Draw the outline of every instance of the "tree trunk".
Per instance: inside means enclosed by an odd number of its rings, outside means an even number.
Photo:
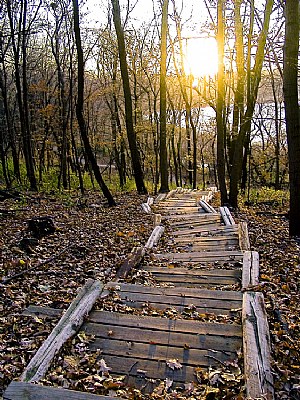
[[[27,175],[30,185],[31,190],[37,190],[37,183],[35,175],[32,148],[32,141],[29,123],[28,96],[27,79],[27,54],[26,50],[27,36],[28,34],[26,25],[27,11],[27,4],[26,0],[23,3],[23,15],[20,15],[20,19],[19,23],[18,32],[21,37],[21,47],[23,60],[22,61],[22,78],[21,80],[20,61],[20,48],[19,46],[20,40],[17,45],[15,38],[16,35],[11,5],[11,0],[7,0],[6,2],[11,34],[11,40],[14,58],[15,74],[15,80],[18,105],[20,117],[20,121],[22,140]]]
[[[224,120],[225,98],[225,84],[224,69],[225,71],[224,62],[224,0],[218,0],[218,31],[217,35],[218,49],[218,68],[217,91],[216,117],[217,127],[217,171],[218,177],[219,187],[221,194],[221,203],[222,205],[228,202],[227,194],[225,170],[225,131]]]
[[[249,132],[251,128],[251,121],[254,112],[261,75],[262,68],[267,35],[269,27],[271,13],[273,8],[274,0],[267,0],[264,13],[264,20],[262,29],[258,39],[256,56],[255,57],[255,62],[253,70],[253,76],[251,80],[251,93],[250,98],[246,101],[248,102],[245,114],[244,122],[240,127],[239,133],[235,145],[234,153],[230,178],[230,189],[229,202],[231,206],[236,208],[238,205],[238,195],[240,180],[241,180],[243,159],[243,148],[247,132]]]
[[[79,17],[78,0],[73,0],[74,22],[74,30],[76,43],[78,64],[78,95],[76,107],[76,114],[81,136],[82,140],[84,144],[85,151],[89,162],[92,168],[95,178],[108,202],[109,206],[115,206],[116,204],[110,192],[103,179],[89,140],[85,120],[83,115],[84,95],[84,67],[83,52],[81,42],[80,32]]]
[[[288,146],[289,168],[290,190],[290,209],[289,230],[290,236],[299,236],[300,234],[300,180],[300,128],[298,94],[298,63],[299,41],[299,0],[286,0],[285,5],[285,17],[286,21],[285,26],[284,61],[283,77],[284,79],[284,94],[285,112]]]
[[[168,0],[163,0],[162,12],[161,35],[161,51],[160,74],[160,173],[161,181],[160,192],[169,192],[168,179],[168,160],[166,138],[166,96],[167,92],[166,88],[167,50],[167,42],[168,20]]]
[[[119,0],[111,0],[113,11],[113,18],[118,41],[118,47],[123,88],[125,103],[125,111],[127,135],[131,155],[133,172],[134,172],[135,181],[138,193],[142,194],[146,194],[147,190],[144,183],[143,174],[136,138],[133,122],[132,102],[130,85],[127,65],[124,32],[121,22]]]

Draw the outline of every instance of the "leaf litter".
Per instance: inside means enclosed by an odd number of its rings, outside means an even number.
[[[22,312],[30,304],[66,309],[88,277],[92,277],[106,282],[114,278],[116,270],[134,246],[144,244],[152,230],[152,218],[140,211],[141,196],[127,194],[118,199],[119,207],[112,209],[106,208],[95,194],[86,207],[77,207],[75,200],[71,205],[57,199],[44,196],[37,200],[27,200],[26,209],[17,213],[0,216],[1,232],[5,233],[0,238],[2,249],[0,268],[1,277],[7,277],[51,257],[65,246],[71,246],[69,251],[38,269],[12,281],[8,284],[0,286],[1,295],[0,308],[0,373],[1,391],[12,380],[18,377],[57,322],[58,317],[44,318],[23,316]],[[244,209],[236,217],[248,221],[252,250],[260,251],[261,283],[255,290],[261,290],[265,296],[271,332],[276,399],[298,399],[299,391],[299,251],[299,243],[287,237],[287,221],[258,215],[251,209]],[[95,339],[80,331],[74,338],[69,340],[57,356],[42,383],[46,385],[58,386],[92,393],[114,395],[130,399],[244,399],[243,376],[239,363],[222,365],[218,368],[208,369],[195,368],[196,383],[189,382],[179,387],[170,380],[154,382],[154,389],[150,395],[126,385],[127,376],[114,376],[100,351],[90,353],[88,344]],[[26,221],[37,214],[52,216],[58,229],[53,235],[40,239],[29,254],[17,245],[26,233]],[[118,301],[116,293],[112,292],[109,299],[102,303],[100,308],[114,311],[175,318],[192,318],[172,309],[163,311],[154,309],[145,304],[140,311]],[[136,283],[157,286],[161,285],[146,271],[136,270],[130,276],[131,283]],[[7,200],[5,206],[10,209],[16,206]],[[210,320],[205,315],[202,320]]]

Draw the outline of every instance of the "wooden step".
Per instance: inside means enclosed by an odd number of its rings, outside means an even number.
[[[243,252],[239,251],[217,251],[203,252],[192,252],[172,253],[168,253],[154,254],[152,258],[159,260],[167,260],[173,262],[182,262],[195,263],[204,262],[231,261],[235,260],[236,261],[241,261],[243,258]]]
[[[55,387],[38,385],[30,383],[21,382],[13,381],[7,388],[4,394],[3,400],[59,400],[63,399],[70,400],[116,400],[121,399],[120,397],[110,396],[102,396],[98,395],[90,394],[86,392],[82,392],[60,388]]]
[[[148,287],[140,285],[124,284],[114,285],[113,283],[106,285],[106,288],[118,288],[117,292],[122,303],[132,307],[139,308],[147,305],[154,309],[163,310],[170,308],[175,309],[181,313],[186,311],[192,304],[198,314],[232,315],[236,315],[236,310],[241,309],[242,303],[242,293],[217,290],[210,290],[192,289],[188,288],[188,282],[184,285],[185,281],[189,278],[191,283],[197,281],[200,286],[201,278],[181,274],[175,275],[174,273],[172,282],[170,279],[168,282],[180,284],[180,288],[168,287]],[[225,285],[223,282],[236,282],[236,279],[229,276],[217,277],[207,275],[202,277],[204,281],[211,279],[212,284]],[[155,274],[159,280],[163,281],[168,278],[168,274]]]
[[[125,374],[136,379],[164,379],[169,378],[177,382],[189,382],[195,380],[194,369],[197,366],[207,367],[211,365],[217,365],[221,362],[237,360],[237,353],[241,347],[242,341],[241,325],[225,324],[203,323],[191,320],[174,320],[152,317],[143,317],[125,314],[102,311],[92,311],[83,327],[86,333],[94,336],[95,340],[90,344],[90,350],[101,350],[101,355],[104,359],[112,374]],[[182,367],[172,370],[167,363],[174,358]]]
[[[153,266],[147,266],[149,267],[144,267],[144,269],[151,272],[155,279],[161,282],[171,282],[176,285],[189,286],[191,285],[200,287],[207,286],[223,286],[234,285],[241,282],[241,276],[242,274],[240,269],[231,270],[221,269],[210,269],[204,270],[198,269],[176,268],[157,267]]]

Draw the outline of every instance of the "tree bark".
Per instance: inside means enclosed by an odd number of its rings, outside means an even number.
[[[167,92],[166,87],[166,80],[167,58],[167,42],[168,20],[168,0],[163,0],[162,12],[161,35],[161,51],[160,74],[160,173],[161,181],[160,192],[164,193],[169,191],[168,180],[168,160],[166,138],[166,96]]]
[[[259,85],[261,78],[261,74],[264,57],[264,54],[267,36],[274,0],[267,0],[264,13],[264,20],[262,29],[258,39],[257,49],[253,71],[253,76],[251,82],[251,93],[250,97],[247,101],[247,106],[243,123],[240,127],[238,136],[236,140],[232,165],[230,177],[230,189],[229,202],[232,207],[237,208],[238,204],[238,194],[242,171],[243,155],[243,148],[247,132],[249,132],[251,128],[251,122],[255,108]]]
[[[285,31],[284,54],[284,67],[283,71],[284,87],[284,96],[285,110],[286,126],[288,145],[289,168],[290,188],[290,209],[289,232],[291,236],[299,236],[300,234],[300,145],[300,130],[298,94],[298,63],[299,41],[299,0],[286,0],[285,5]]]
[[[218,52],[218,68],[217,91],[216,117],[217,127],[217,171],[220,193],[221,191],[221,203],[222,205],[228,202],[226,183],[225,158],[225,132],[224,119],[225,97],[225,76],[224,69],[225,71],[224,62],[224,0],[219,0],[217,8],[218,16],[218,30],[217,34]]]
[[[74,29],[76,44],[77,51],[78,69],[78,89],[76,109],[76,114],[81,136],[82,140],[84,144],[85,151],[89,162],[92,168],[95,178],[108,202],[109,206],[115,206],[116,204],[110,192],[103,179],[95,156],[91,147],[87,131],[86,123],[83,115],[84,95],[84,65],[83,52],[81,42],[79,19],[79,13],[78,0],[73,0],[74,24]]]
[[[21,38],[16,44],[15,35],[15,29],[11,4],[11,0],[7,0],[6,2],[11,34],[11,41],[13,50],[15,71],[15,80],[19,112],[23,149],[26,167],[27,176],[30,184],[30,189],[36,191],[37,189],[37,183],[35,175],[32,147],[32,141],[29,123],[28,97],[27,76],[27,36],[28,34],[26,26],[27,12],[27,0],[23,1],[22,8],[23,14],[20,14],[20,17],[18,29],[18,33]],[[20,49],[22,52],[22,77],[21,79],[20,56]]]
[[[123,88],[125,103],[125,112],[127,135],[131,155],[133,172],[138,193],[142,194],[146,194],[147,192],[144,182],[143,172],[140,159],[140,155],[138,150],[135,131],[134,129],[133,118],[132,102],[130,85],[128,71],[126,56],[125,41],[123,28],[121,22],[119,0],[111,0],[113,11],[113,18],[118,41],[118,47]]]

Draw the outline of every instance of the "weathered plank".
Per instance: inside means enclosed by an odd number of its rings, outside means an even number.
[[[162,236],[165,229],[163,226],[159,225],[155,227],[151,234],[151,235],[148,240],[144,247],[144,249],[150,249],[155,246],[158,242],[161,236]]]
[[[202,211],[203,212],[202,208],[197,207],[193,206],[184,206],[180,207],[174,206],[164,206],[160,205],[159,209],[163,211],[164,213],[168,214],[172,214],[179,215],[188,213],[197,214],[201,212]]]
[[[150,213],[152,212],[150,205],[147,203],[142,203],[141,206],[144,212],[149,214]]]
[[[123,340],[127,342],[140,343],[154,343],[165,346],[172,344],[172,347],[178,347],[183,348],[186,343],[192,348],[204,350],[212,349],[218,351],[224,351],[234,353],[240,349],[242,344],[241,338],[237,337],[226,337],[215,334],[207,335],[187,333],[180,333],[172,331],[157,331],[151,328],[150,329],[120,326],[105,324],[87,323],[83,324],[83,329],[87,334],[103,338],[114,340]]]
[[[221,251],[234,251],[239,250],[239,246],[240,245],[236,244],[237,245],[220,243],[216,242],[192,244],[193,243],[187,243],[180,245],[181,244],[176,244],[176,248],[174,250],[182,252],[184,251],[193,252],[209,252],[218,250]]]
[[[242,335],[242,330],[240,325],[232,324],[201,322],[194,320],[170,319],[145,316],[140,316],[115,312],[113,313],[106,311],[99,311],[93,310],[88,317],[88,323],[95,323],[101,325],[111,325],[121,327],[129,327],[149,330],[155,332],[161,331],[178,333],[179,335],[187,333],[196,335],[213,336],[231,338],[239,338],[241,341]],[[143,338],[140,338],[139,342],[143,342]],[[109,335],[112,332],[108,332]],[[114,337],[112,338],[116,339],[118,338]]]
[[[250,244],[248,232],[248,226],[246,222],[242,222],[238,224],[239,230],[238,228],[239,241],[240,249],[244,251],[249,251],[250,249]]]
[[[175,262],[179,261],[184,262],[216,261],[227,260],[241,260],[243,257],[243,253],[239,251],[223,251],[219,252],[215,251],[209,252],[196,252],[174,253],[170,253],[154,254],[153,257],[160,260],[167,260]]]
[[[166,194],[164,193],[159,194],[156,198],[155,197],[154,204],[156,204],[161,202],[166,198]]]
[[[195,244],[199,243],[212,241],[216,240],[216,239],[221,241],[223,240],[227,240],[231,242],[234,244],[239,243],[237,233],[235,232],[223,234],[223,232],[217,233],[211,233],[211,234],[203,232],[201,235],[195,235],[191,237],[174,237],[169,240],[170,243],[174,242],[175,243],[190,243]]]
[[[3,400],[59,400],[63,399],[70,400],[112,400],[121,399],[120,397],[104,396],[91,394],[86,392],[80,392],[61,388],[38,385],[31,383],[13,381],[7,388],[3,396]]]
[[[215,224],[220,223],[220,215],[216,214],[201,214],[197,215],[194,215],[194,217],[186,218],[178,220],[171,219],[170,221],[168,217],[165,218],[165,220],[168,220],[169,225],[173,228],[175,228],[195,226],[199,225],[199,226],[207,224]]]
[[[141,268],[156,274],[163,274],[183,276],[187,275],[191,277],[217,277],[215,276],[224,277],[228,277],[240,279],[242,274],[241,269],[210,269],[190,268],[176,267],[172,266],[166,267],[160,266],[146,265]]]
[[[228,207],[224,206],[226,207],[220,207],[219,209],[222,217],[224,221],[225,225],[235,225],[235,222],[228,208]]]
[[[158,362],[162,360],[175,359],[182,364],[193,366],[200,366],[207,367],[211,365],[217,365],[221,362],[229,361],[235,358],[234,353],[227,353],[219,351],[192,349],[186,342],[180,347],[173,347],[171,343],[165,346],[156,344],[155,342],[149,343],[129,342],[122,340],[115,340],[102,338],[98,338],[90,344],[89,349],[93,351],[100,349],[101,351],[101,355],[104,359],[108,355],[117,357],[121,355],[128,358],[133,358],[139,360],[155,360]]]
[[[169,287],[154,287],[122,283],[110,282],[105,285],[105,288],[111,289],[113,288],[118,291],[121,291],[131,293],[133,292],[140,293],[158,294],[165,295],[176,295],[180,297],[191,297],[205,299],[213,299],[215,298],[227,300],[242,300],[242,294],[238,292],[230,291],[219,290],[197,289],[197,290],[184,287],[179,288]]]
[[[217,213],[217,211],[208,203],[204,200],[200,200],[199,203],[199,204],[206,212],[211,213]]]
[[[243,307],[242,316],[243,334],[244,362],[247,396],[254,399],[259,398],[270,400],[274,400],[274,394],[273,379],[271,370],[270,355],[270,341],[269,330],[265,308],[263,295],[262,293],[246,292],[243,298]]]
[[[140,263],[143,258],[145,254],[145,248],[143,247],[134,247],[129,255],[124,261],[117,271],[116,276],[117,279],[123,278],[122,279],[126,278],[131,269],[135,267]]]
[[[236,228],[229,226],[224,229],[226,227],[222,227],[212,223],[207,223],[207,224],[200,226],[196,227],[193,229],[181,229],[171,233],[174,236],[195,236],[200,235],[205,232],[238,232],[238,228],[236,226]]]
[[[54,308],[37,306],[33,305],[29,305],[23,312],[22,315],[27,316],[35,316],[41,318],[55,318],[60,317],[63,312],[63,310]]]
[[[36,353],[24,371],[21,377],[21,380],[27,382],[37,382],[44,376],[55,354],[62,346],[80,327],[86,314],[90,311],[101,292],[103,288],[103,286],[101,282],[89,279],[82,288],[79,293],[48,337]]]
[[[162,218],[161,214],[154,214],[154,225],[155,227],[161,224],[162,220]]]
[[[169,275],[165,274],[155,274],[155,278],[160,282],[171,282],[175,285],[181,284],[187,286],[194,285],[192,286],[198,287],[196,286],[202,287],[207,285],[208,287],[215,286],[224,286],[233,285],[240,282],[239,278],[219,276],[200,276],[194,277],[196,276],[182,275],[173,275],[170,273]]]
[[[216,242],[222,244],[220,243],[233,244],[239,244],[239,240],[237,235],[235,234],[229,234],[225,235],[217,234],[212,234],[210,235],[194,237],[189,241],[194,244],[199,243],[212,243]],[[188,241],[189,238],[182,238],[183,241]],[[169,241],[175,240],[174,238]],[[180,240],[180,239],[175,238],[176,240]]]
[[[243,261],[242,282],[242,289],[247,289],[249,286],[258,285],[259,281],[259,255],[257,252],[253,251],[246,251],[244,254]]]
[[[209,214],[205,213],[202,209],[203,212],[196,211],[192,213],[188,214],[180,214],[176,215],[176,214],[164,216],[164,219],[170,221],[170,223],[173,221],[181,221],[196,220],[200,218],[202,219],[209,218],[207,219],[212,219],[214,218],[219,221],[220,220],[221,222],[221,218],[220,215],[216,214]]]
[[[143,386],[145,387],[149,379],[154,379],[163,380],[168,378],[177,383],[191,382],[195,380],[194,367],[183,365],[182,368],[173,370],[167,366],[166,360],[158,360],[138,359],[127,357],[121,355],[117,356],[113,355],[106,355],[104,359],[109,368],[111,368],[110,374],[126,375],[126,379],[130,377],[135,377],[131,381],[131,383],[134,387]],[[141,386],[141,380],[145,384]]]
[[[198,313],[203,314],[208,313],[220,315],[231,315],[232,310],[241,309],[242,305],[242,301],[227,301],[215,299],[202,299],[190,297],[167,296],[138,293],[124,293],[120,292],[120,299],[129,306],[137,308],[143,307],[146,304],[151,307],[156,309],[163,310],[167,308],[172,308],[177,310],[180,312],[186,311],[188,307],[193,306]]]

